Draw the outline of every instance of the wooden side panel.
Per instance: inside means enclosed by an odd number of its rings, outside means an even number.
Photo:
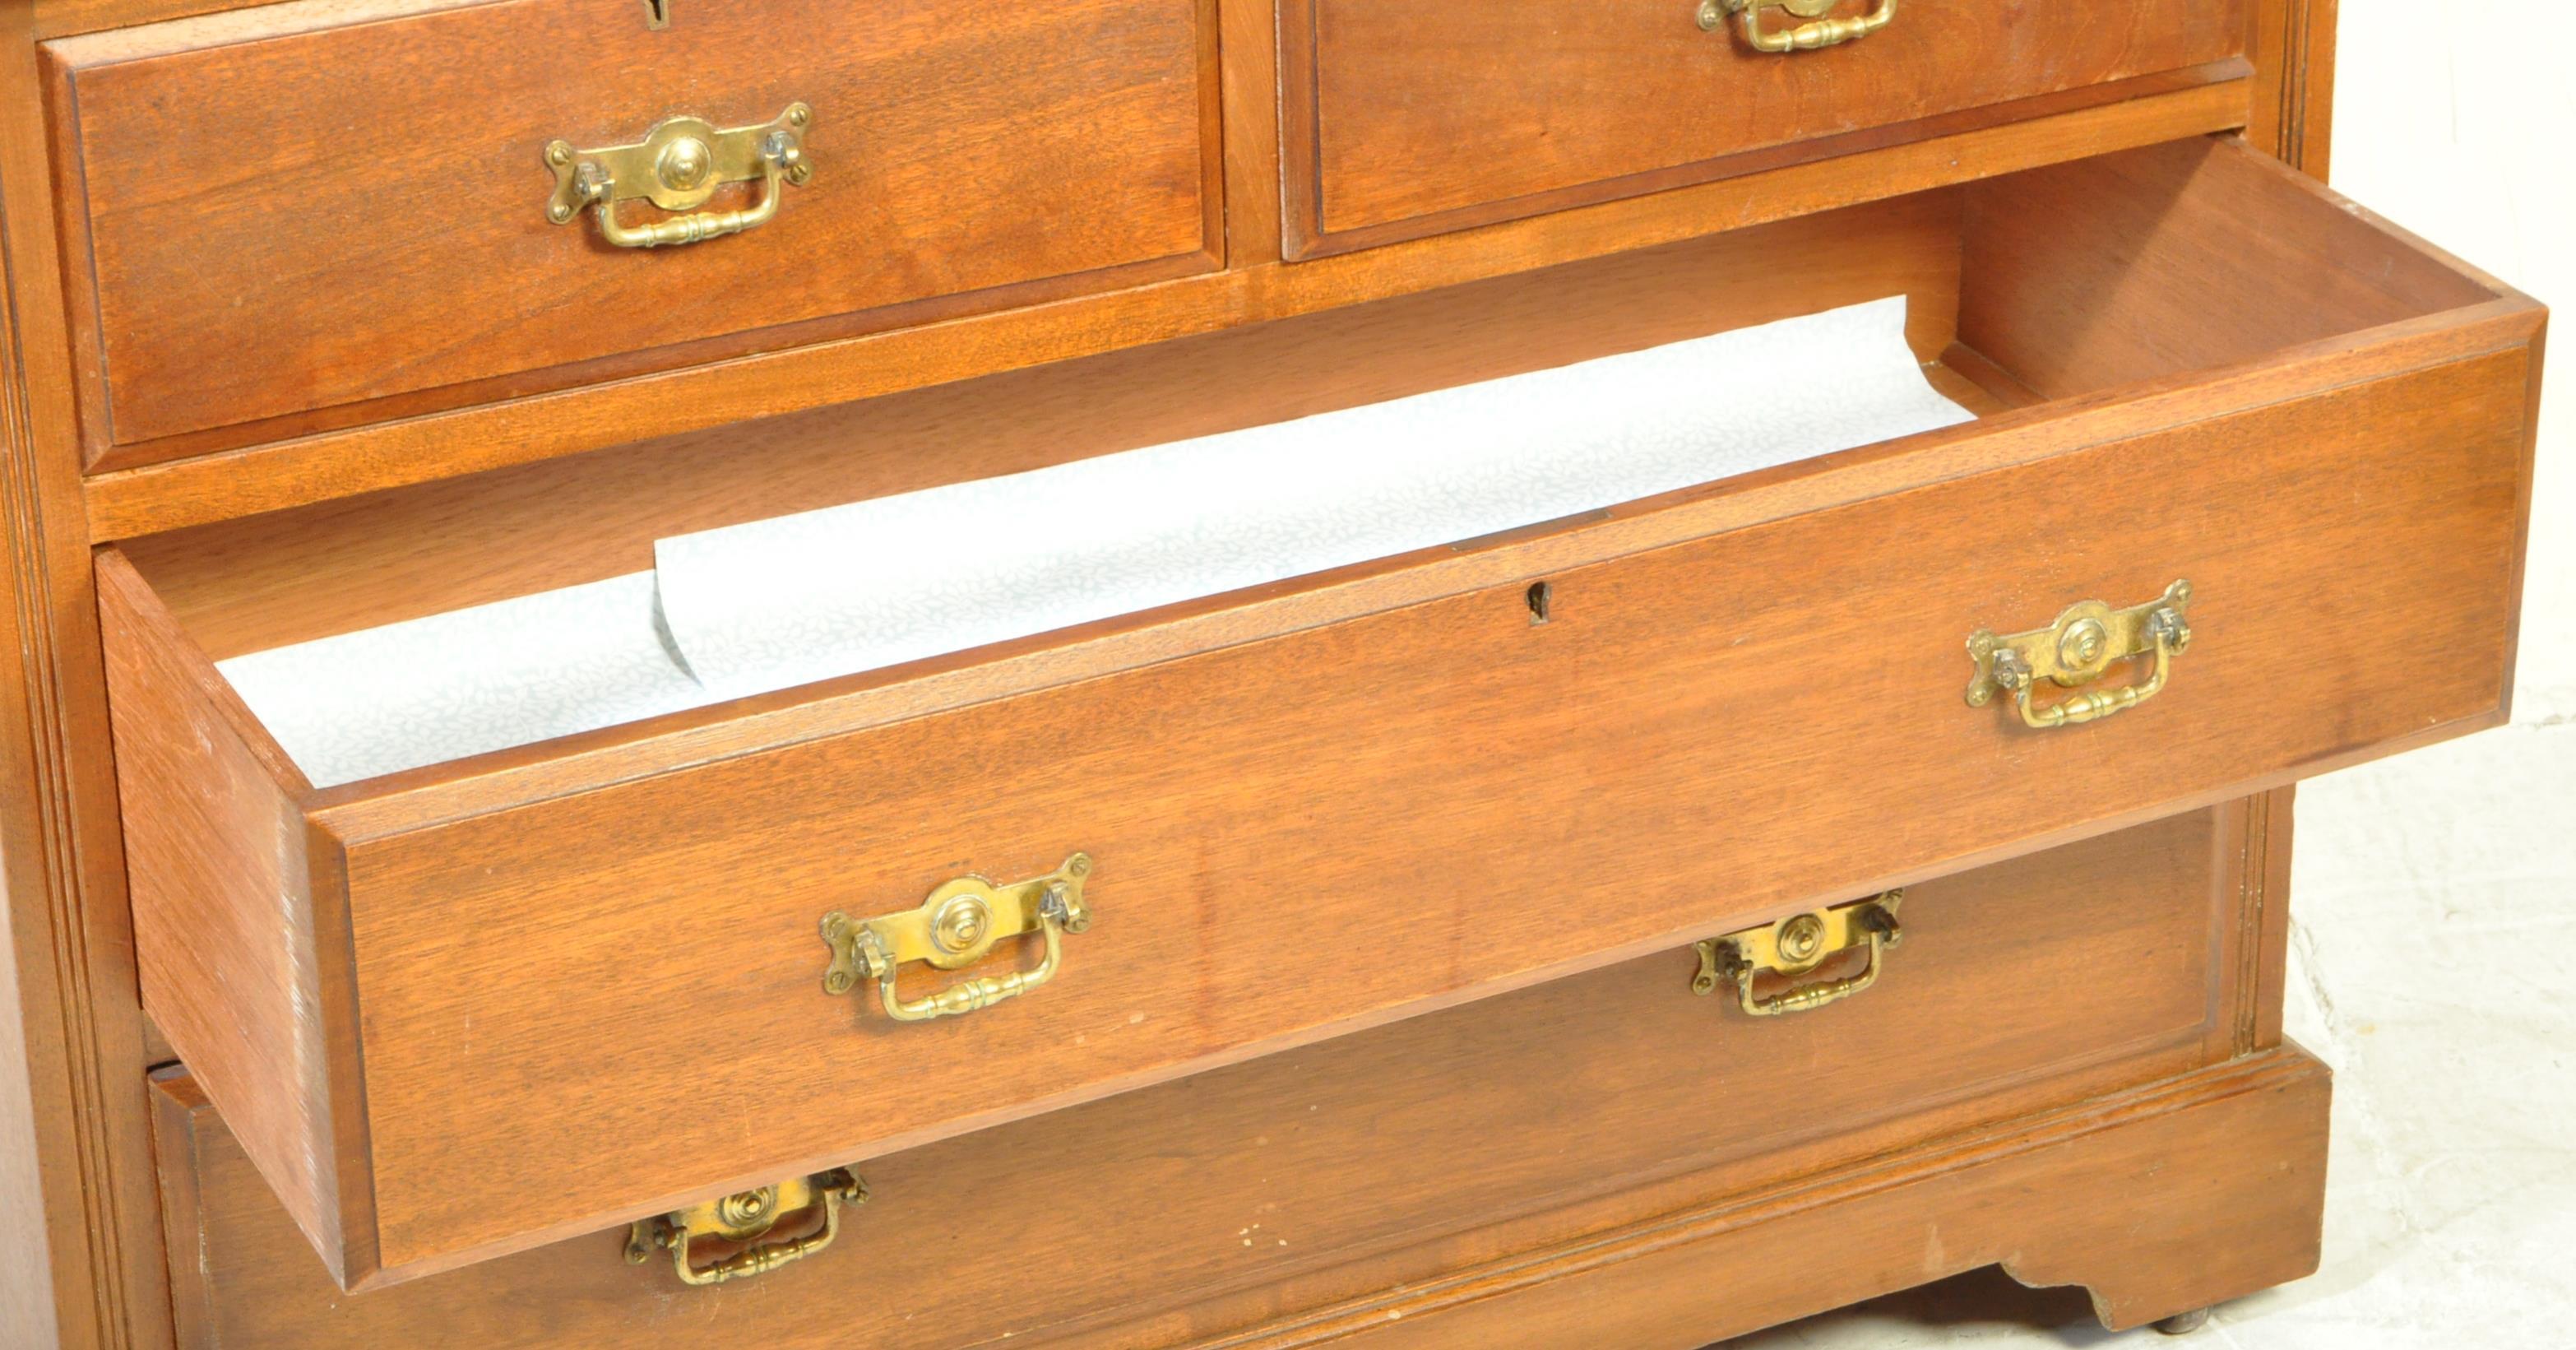
[[[1344,246],[1477,223],[1715,176],[1739,157],[1773,168],[1783,151],[1846,152],[1960,128],[1936,123],[1988,110],[1995,121],[2036,111],[1998,106],[2081,90],[2100,101],[2133,92],[2101,87],[2126,79],[2189,71],[2242,54],[2248,30],[2244,0],[2130,0],[2076,5],[2040,0],[1906,6],[1887,29],[1847,46],[1783,56],[1753,51],[1732,22],[1703,33],[1689,3],[1607,5],[1571,0],[1506,0],[1470,7],[1341,0],[1284,0],[1281,24],[1284,125],[1295,256],[1347,235]]]
[[[2503,706],[2525,456],[2526,351],[2507,350],[1554,574],[1551,621],[1534,626],[1517,583],[1089,680],[351,842],[348,862],[387,1266],[436,1266],[775,1172],[845,1160],[1600,963],[1841,887],[1950,870],[2496,721]],[[954,1022],[898,1027],[818,991],[823,910],[895,911],[959,870],[1032,874],[1077,847],[1095,853],[1098,922],[1043,993]],[[1961,702],[1969,630],[2041,624],[2074,599],[2146,600],[2178,576],[2196,583],[2199,642],[2153,705],[2090,728],[2042,734]],[[1282,961],[1277,933],[1337,934],[1334,961]],[[322,817],[384,820],[382,802]]]
[[[224,1129],[201,1085],[175,1064],[151,1075],[154,1145],[169,1267],[174,1345],[192,1350],[228,1344],[220,1323],[219,1291],[212,1279],[216,1243],[232,1240],[231,1222],[223,1212],[241,1199],[221,1188],[229,1176],[245,1195],[258,1195],[271,1228],[297,1240],[303,1236],[241,1148],[239,1137]],[[307,1278],[329,1278],[318,1258],[307,1269]],[[218,1186],[209,1209],[208,1183]]]
[[[856,1281],[944,1291],[939,1314],[870,1322],[866,1343],[884,1350],[923,1350],[998,1342],[1168,1344],[1445,1275],[1477,1261],[1613,1230],[1716,1197],[1842,1165],[1939,1133],[2028,1113],[2208,1063],[2201,1033],[2247,996],[2222,956],[2237,900],[2233,860],[2217,849],[2232,808],[2196,812],[1913,888],[1904,903],[1909,935],[1872,991],[1820,1014],[1760,1022],[1689,992],[1695,959],[1680,949],[1478,1004],[876,1160],[864,1167],[874,1195],[832,1252],[749,1284],[684,1292],[663,1266],[628,1268],[607,1232],[352,1298],[342,1298],[184,1076],[159,1084],[187,1128],[164,1133],[177,1285],[196,1294],[210,1343],[275,1349],[438,1340],[529,1347],[582,1347],[650,1339],[675,1320],[717,1322],[783,1347],[847,1344],[848,1326],[778,1314],[832,1298]],[[1081,1253],[1029,1280],[1028,1252]]]
[[[2253,7],[2249,54],[2256,68],[2256,85],[2245,134],[2250,142],[2322,182],[2329,177],[2335,60],[2340,0],[2262,0]]]
[[[589,375],[618,375],[826,335],[811,331],[727,338],[945,297],[1158,264],[1154,271],[1082,282],[1091,290],[1214,267],[1220,257],[1212,6],[1197,0],[1078,0],[1034,6],[991,0],[898,0],[858,8],[828,0],[698,5],[651,31],[640,3],[512,0],[497,4],[378,6],[349,23],[307,4],[69,39],[50,47],[62,73],[56,100],[74,192],[63,208],[67,233],[88,243],[80,262],[93,457],[160,438],[463,385],[489,397],[574,382],[551,369],[620,357]],[[810,183],[789,189],[778,218],[744,236],[638,254],[605,246],[591,223],[550,224],[544,147],[558,137],[584,148],[631,144],[661,118],[688,113],[728,127],[766,122],[800,99],[814,108]],[[144,463],[189,447],[162,446],[99,460]]]
[[[0,388],[0,912],[0,1201],[18,1229],[0,1273],[0,1345],[35,1350],[161,1346],[168,1337],[159,1209],[150,1174],[150,1100],[138,1073],[149,1046],[137,997],[80,468],[45,126],[30,3],[0,4]]]
[[[2193,141],[2062,165],[1967,186],[1960,339],[2045,396],[2060,397],[2248,360],[2280,349],[2486,300],[2494,293],[2340,200],[2309,190],[2278,165],[2221,142]]]
[[[147,1013],[190,1058],[292,1215],[336,1267],[344,1244],[332,1112],[334,1071],[314,934],[316,861],[292,792],[302,784],[129,566],[111,551],[98,560],[99,591],[142,995]]]
[[[2290,936],[2291,862],[2293,857],[2295,788],[2284,786],[2247,803],[2246,853],[2241,872],[2249,928],[2258,935],[2249,968],[2239,985],[2249,992],[2240,1007],[2239,1053],[2277,1048],[2283,1043],[2283,1015],[2286,987],[2286,959]]]

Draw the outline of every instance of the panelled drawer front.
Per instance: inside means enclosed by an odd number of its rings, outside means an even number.
[[[1532,634],[1521,588],[1472,594],[1278,640],[346,846],[376,1189],[388,1264],[427,1259],[454,1241],[503,1242],[532,1214],[493,1206],[503,1193],[588,1208],[684,1190],[762,1159],[830,1158],[930,1128],[958,1127],[1409,1002],[1652,942],[1738,911],[2245,787],[2429,729],[2498,713],[2523,430],[2497,396],[2525,383],[2516,353],[1582,569],[1554,578],[1551,623]],[[966,866],[1007,880],[1043,872],[1076,846],[1094,854],[1093,921],[1048,989],[970,1017],[906,1027],[822,994],[821,913],[897,911]],[[2145,601],[2178,576],[2195,582],[2197,643],[2154,705],[2097,726],[2036,734],[1962,702],[1971,630],[2041,625],[2071,600]],[[2388,633],[2403,632],[2438,664],[2390,659]],[[2106,529],[2099,502],[2160,503]],[[2008,539],[2050,540],[2041,578]],[[531,1123],[574,1119],[590,1130],[530,1136]]]
[[[2235,77],[2247,27],[2242,0],[1978,0],[1905,0],[1884,28],[1837,47],[1777,54],[1754,50],[1735,16],[1703,32],[1692,1],[1503,0],[1481,5],[1389,4],[1374,0],[1284,0],[1281,31],[1291,252],[1325,253],[1935,134],[2022,115],[1999,105],[2166,74],[2178,79]],[[1762,31],[1794,29],[1803,20],[1766,0]],[[1826,17],[1867,16],[1881,0],[1845,0]]]
[[[276,1349],[418,1342],[585,1348],[664,1333],[678,1318],[772,1345],[914,1350],[1071,1337],[1129,1346],[1173,1344],[1592,1233],[1922,1137],[2179,1071],[2230,1053],[2251,990],[2238,985],[2253,916],[2238,912],[2232,803],[1911,889],[1901,906],[1907,933],[1875,987],[1839,1005],[1792,1016],[1751,1020],[1724,999],[1693,997],[1691,953],[1682,949],[1337,1041],[862,1164],[871,1200],[845,1212],[831,1248],[747,1282],[685,1289],[662,1254],[639,1266],[621,1260],[622,1232],[603,1233],[354,1298],[341,1295],[193,1082],[164,1077],[160,1128],[182,1344]],[[933,1305],[912,1305],[889,1291],[936,1289]]]
[[[144,1001],[316,1243],[352,1283],[424,1274],[764,1181],[870,1157],[1668,948],[1783,910],[2029,851],[2499,720],[2508,684],[2528,473],[2536,309],[2488,291],[2239,151],[2185,145],[2100,173],[2060,171],[1994,201],[2113,195],[2115,212],[2320,230],[2264,246],[2361,261],[2302,296],[2316,324],[2252,304],[2221,339],[2288,350],[2228,369],[2060,403],[1495,541],[1414,555],[1293,586],[319,794],[301,786],[132,563],[109,549],[99,571]],[[897,1023],[859,989],[827,993],[824,914],[890,915],[968,871],[1007,882],[1044,875],[1077,849],[1090,855],[1088,930],[1065,937],[1051,983],[962,1017]],[[2188,578],[2193,641],[2152,700],[2093,724],[2033,731],[2006,707],[1968,705],[1970,633],[2040,628],[2075,601],[2145,602]],[[2197,230],[2105,264],[2104,285],[2136,291],[2128,265],[2239,267],[2257,289],[2290,267],[2249,252],[2202,264]],[[972,972],[901,971],[907,995],[1036,963],[1018,940]],[[1997,305],[1982,285],[1962,312],[2082,321],[2095,306]],[[2178,168],[2204,177],[2169,197],[2128,197],[2121,173]],[[2345,313],[2379,328],[2317,341]],[[2385,274],[2423,292],[2422,303],[2375,290]],[[2119,342],[2099,324],[2055,349]]]
[[[1045,293],[1104,288],[1214,265],[1212,10],[1198,0],[1083,0],[1035,6],[973,0],[674,5],[662,30],[634,0],[523,0],[467,5],[408,0],[344,27],[297,5],[54,42],[58,154],[73,174],[63,225],[74,244],[89,450],[110,464],[670,365]],[[810,179],[781,189],[777,216],[742,235],[632,252],[607,245],[591,213],[550,222],[551,141],[588,151],[637,143],[663,119],[692,115],[724,129],[772,122],[800,101],[813,113],[801,143]],[[758,186],[724,188],[700,213],[751,206]],[[669,216],[633,200],[618,215],[630,227]]]

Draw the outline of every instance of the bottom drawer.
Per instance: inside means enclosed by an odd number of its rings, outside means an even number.
[[[1195,1344],[1287,1322],[1320,1329],[1337,1308],[1618,1231],[1787,1178],[2226,1060],[2265,1042],[2282,904],[2248,868],[2248,827],[2278,796],[2192,813],[1911,888],[1877,982],[1846,999],[1791,1015],[1748,1017],[1729,986],[1695,998],[1696,953],[1671,952],[866,1162],[867,1204],[845,1208],[831,1246],[752,1278],[690,1288],[661,1250],[629,1263],[626,1232],[596,1234],[357,1296],[343,1293],[182,1068],[157,1075],[160,1158],[181,1345],[266,1347],[437,1344],[578,1348],[686,1334],[775,1347],[952,1347],[988,1343],[1142,1347]]]

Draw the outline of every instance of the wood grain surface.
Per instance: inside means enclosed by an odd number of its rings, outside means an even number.
[[[2537,309],[2461,276],[2437,287],[2393,234],[2306,229],[2336,201],[2237,146],[2199,143],[2138,153],[2120,182],[2171,183],[2175,210],[2065,204],[2090,167],[2046,171],[1986,190],[2025,193],[2130,271],[2054,273],[2051,286],[1965,272],[1960,288],[2006,308],[2101,307],[2091,279],[2200,297],[2205,341],[2074,347],[2108,379],[2142,381],[1500,542],[1415,555],[1307,581],[316,794],[278,783],[346,863],[313,879],[314,908],[348,913],[347,973],[284,1000],[246,979],[217,981],[229,1017],[280,1020],[357,990],[356,1043],[332,1051],[329,1092],[366,1103],[366,1156],[348,1154],[351,1127],[303,1146],[368,1170],[382,1255],[346,1254],[351,1281],[415,1275],[763,1179],[912,1145],[1615,961],[1790,906],[2012,855],[2495,721],[2509,681]],[[955,1022],[900,1027],[818,992],[822,911],[892,912],[959,871],[1034,875],[1077,847],[1098,857],[1097,923],[1044,992]],[[2180,576],[2196,583],[2199,641],[2154,705],[2099,726],[2043,735],[1963,702],[1966,632],[2040,625],[2078,598],[2143,601]],[[2309,297],[2228,295],[2248,282],[2159,237],[2177,229],[2299,233],[2379,284],[2321,297],[2305,319],[2230,319]],[[139,586],[111,641],[152,648],[131,701],[146,712],[172,681],[213,679]],[[137,912],[273,911],[275,886],[231,869],[198,869]],[[196,850],[178,776],[128,782],[127,817]],[[1280,960],[1272,926],[1367,935],[1318,968]],[[190,1025],[147,978],[146,1006],[193,1061]],[[217,1102],[315,1086],[207,1076]],[[1960,255],[1991,271],[2027,256],[1967,242]],[[1551,622],[1529,624],[1525,586],[1552,585]],[[2088,386],[2073,364],[2046,378],[2061,396]],[[987,682],[972,698],[936,687],[949,674]],[[1640,879],[1722,877],[1717,893]],[[1087,679],[1049,662],[1111,661]],[[2294,344],[2248,363],[2249,340]]]
[[[193,1083],[176,1071],[160,1077],[163,1184],[174,1229],[181,1346],[301,1350],[467,1337],[500,1350],[557,1350],[680,1335],[707,1324],[756,1329],[765,1345],[944,1350],[999,1341],[1075,1350],[1337,1345],[1689,1348],[1805,1312],[1998,1262],[2030,1283],[2089,1285],[2105,1322],[2124,1327],[2305,1275],[2317,1260],[2327,1078],[2304,1054],[2277,1051],[2075,1101],[2050,1102],[2069,1082],[1986,1100],[1982,1115],[1935,1111],[1909,1119],[1906,1133],[1850,1127],[1819,1149],[1777,1151],[1749,1169],[1682,1160],[1656,1175],[1615,1177],[1583,1163],[1606,1140],[1614,1167],[1640,1148],[1686,1146],[1674,1127],[1741,1102],[1759,1118],[1798,1111],[1797,1097],[1735,1082],[1702,1042],[1755,1034],[1741,1024],[1633,1029],[1583,1071],[1584,1086],[1637,1085],[1642,1100],[1619,1091],[1548,1093],[1494,1005],[1429,1020],[1298,1060],[1273,1060],[881,1161],[834,1249],[748,1283],[687,1290],[660,1264],[627,1266],[614,1231],[352,1299],[331,1288]],[[960,1295],[930,1310],[857,1298],[907,1277]],[[1501,1056],[1486,1079],[1459,1078],[1455,1062],[1410,1057],[1490,1046]],[[958,1209],[972,1204],[980,1242],[956,1240]],[[1426,1082],[1473,1084],[1445,1108]],[[1832,1060],[1851,1083],[1879,1059]],[[821,1319],[811,1309],[857,1302],[867,1311]]]
[[[2245,123],[2256,145],[2322,175],[2334,28],[2330,0],[2255,0],[2252,92],[2226,85],[2161,94],[1486,230],[1355,255],[1293,287],[1266,271],[1150,286],[1139,296],[1075,300],[903,334],[826,341],[594,389],[422,416],[101,478],[82,488],[45,119],[32,40],[228,9],[257,26],[287,7],[230,0],[34,0],[0,7],[0,212],[7,234],[8,340],[0,345],[0,456],[7,606],[0,628],[0,829],[15,1037],[27,1071],[1,1104],[16,1134],[0,1165],[15,1212],[45,1236],[17,1247],[0,1321],[9,1345],[166,1346],[171,1335],[139,1069],[168,1055],[138,1007],[86,541],[334,497],[1038,362],[1217,325],[1518,270],[2129,144]],[[1277,144],[1259,120],[1277,85],[1262,72],[1273,31],[1267,3],[1225,0],[1231,234],[1242,262],[1260,262],[1264,146]],[[1680,1269],[1679,1291],[1745,1288],[1754,1266],[1731,1273]],[[1861,1295],[1858,1284],[1805,1285],[1809,1307]]]
[[[1501,0],[1471,7],[1379,4],[1361,0],[1282,0],[1280,25],[1283,124],[1291,256],[1449,229],[1760,167],[1805,154],[1834,154],[1957,129],[1964,120],[2016,120],[2034,110],[2000,105],[2078,90],[2049,107],[2130,95],[2118,82],[2228,64],[2238,74],[2247,31],[2243,0],[2123,0],[2075,5],[2029,0],[1907,6],[1885,30],[1838,48],[1778,55],[1754,51],[1731,20],[1713,33],[1699,29],[1689,0],[1607,6],[1572,0]],[[1857,14],[1875,0],[1852,0],[1844,9]],[[1773,26],[1797,21],[1772,9]]]
[[[564,1223],[1027,1112],[1680,938],[1866,879],[1924,874],[2105,822],[2144,817],[2500,716],[2522,445],[2518,351],[1943,486],[1553,575],[1552,621],[1534,630],[1514,585],[1026,695],[371,838],[345,834],[376,1182],[389,1266],[518,1241],[508,1228],[556,1205]],[[816,993],[822,910],[894,911],[958,870],[1029,875],[1075,847],[1099,857],[1098,922],[1045,993],[956,1023],[894,1028]],[[2048,739],[1957,703],[1969,628],[2040,623],[2075,598],[2149,598],[2176,575],[2196,582],[2203,638],[2159,702],[2119,721]],[[1925,523],[1964,533],[1991,519],[2069,547],[1978,550],[1928,565],[1908,541]],[[1269,917],[1305,932],[1372,932],[1320,968],[1279,960]],[[2069,477],[2163,513],[2104,531],[2091,502],[2049,490]],[[1721,898],[1637,883],[1699,871],[1730,878]],[[2438,664],[2387,659],[2383,624],[2418,635]],[[2153,763],[2153,773],[2102,776],[2104,762]],[[1885,613],[1955,618],[1889,627]],[[1476,903],[1527,892],[1547,905]]]
[[[2340,0],[2270,0],[2251,6],[2248,54],[2256,69],[2255,94],[2245,134],[2251,142],[2322,182],[2329,178],[2336,45],[2339,29]]]
[[[1212,269],[1220,256],[1213,6],[1196,0],[1077,0],[1035,7],[982,0],[913,0],[861,9],[816,0],[697,7],[666,30],[648,30],[641,4],[551,0],[469,5],[427,0],[325,27],[300,3],[256,23],[225,14],[51,43],[62,159],[71,175],[62,218],[75,247],[92,459],[101,466],[152,461],[183,450],[154,440],[423,391],[469,387],[485,398],[709,359],[829,334],[757,332],[975,292],[986,309],[1015,302],[1001,288],[1090,276],[1019,301]],[[725,126],[765,123],[798,100],[813,106],[809,184],[789,188],[777,219],[743,236],[639,253],[605,245],[590,222],[550,224],[544,146],[559,137],[585,148],[632,143],[661,118],[689,113]]]
[[[224,1093],[237,1130],[268,1166],[277,1194],[334,1270],[371,1242],[362,1115],[357,1105],[344,951],[347,942],[336,855],[328,840],[312,840],[297,799],[310,787],[121,559],[103,559],[98,576],[120,779],[126,800],[154,803],[128,820],[125,851],[137,927],[135,957],[154,1022],[214,1080],[260,1088]],[[208,911],[185,904],[209,875],[270,902]]]
[[[2124,1330],[2307,1276],[2319,1265],[2329,1079],[2322,1064],[2292,1049],[1995,1131],[1910,1149],[1879,1166],[1707,1208],[1609,1243],[1576,1245],[1336,1310],[1337,1315],[1221,1343],[1229,1350],[1278,1350],[1328,1344],[1377,1350],[1458,1350],[1502,1344],[1572,1349],[1613,1343],[1642,1350],[1679,1350],[1792,1318],[1811,1304],[1841,1305],[1989,1264],[2032,1286],[2084,1285],[2104,1326]],[[1812,1252],[1832,1252],[1829,1265],[1815,1266]]]
[[[2475,305],[2495,295],[2497,284],[2261,157],[2179,145],[2074,163],[1962,189],[1967,213],[1959,338],[2042,397],[2067,397],[2185,369],[2247,361],[2277,349],[2428,313]],[[2267,228],[2245,229],[2247,215],[2267,200],[2274,214]],[[2165,284],[2177,275],[2194,278],[2189,287]]]
[[[853,1278],[949,1291],[939,1317],[886,1318],[868,1342],[892,1350],[1093,1337],[1172,1319],[1211,1334],[1253,1288],[1309,1305],[1437,1277],[1480,1255],[1575,1239],[1727,1193],[1853,1162],[1901,1141],[1990,1123],[2200,1067],[2237,1053],[2224,1032],[2257,989],[2239,971],[2241,856],[2229,847],[2241,812],[2234,806],[2184,815],[1914,888],[1903,904],[1907,935],[1876,988],[1818,1014],[1759,1021],[1689,990],[1695,959],[1680,949],[1512,995],[869,1162],[872,1199],[829,1255],[740,1287],[683,1291],[663,1264],[627,1267],[610,1232],[349,1299],[338,1293],[228,1131],[197,1109],[164,1183],[194,1200],[203,1240],[183,1243],[182,1298],[207,1316],[206,1343],[276,1347],[393,1343],[430,1326],[492,1346],[587,1346],[647,1336],[673,1316],[754,1323]],[[1031,1281],[1028,1252],[1081,1252]],[[164,1093],[203,1102],[196,1085],[164,1075]],[[778,1330],[824,1343],[836,1326]]]
[[[168,1305],[156,1194],[140,1174],[150,1155],[149,1097],[137,1078],[148,1042],[137,994],[91,570],[76,442],[61,267],[30,5],[0,4],[0,634],[0,958],[0,1190],[22,1227],[0,1273],[0,1345],[103,1347],[166,1344]]]

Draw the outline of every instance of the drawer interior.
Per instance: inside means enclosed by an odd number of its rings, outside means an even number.
[[[1724,929],[2211,803],[2495,719],[2508,686],[2538,310],[2235,142],[2190,141],[1504,281],[121,545],[101,557],[101,594],[140,979],[147,1008],[302,1225],[350,1284],[406,1278],[804,1171],[932,1141],[1677,946]],[[214,670],[214,659],[646,568],[662,535],[1090,456],[1595,357],[1896,294],[1908,298],[1911,351],[1977,420],[1418,553],[317,791]],[[920,1027],[826,993],[823,912],[893,913],[963,872],[1039,877],[1076,849],[1097,855],[1096,924],[1039,996]],[[2156,712],[2070,737],[1962,705],[1965,635],[2087,599],[2142,602],[2180,575],[2202,584],[2203,648]],[[1281,923],[1334,945],[1319,967],[1279,960]],[[1488,904],[1543,875],[1546,904]]]
[[[128,541],[119,545],[199,650],[214,660],[651,568],[657,538],[1053,464],[1530,371],[1898,294],[1909,300],[1908,338],[1937,388],[1981,416],[2120,390],[2498,299],[2500,287],[2308,188],[2297,176],[2233,142],[2197,140],[2075,163],[1561,268],[537,464]],[[900,681],[899,668],[860,678]]]

